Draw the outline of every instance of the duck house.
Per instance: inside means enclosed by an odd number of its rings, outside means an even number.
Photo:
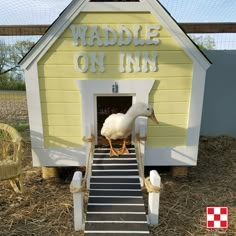
[[[113,113],[125,113],[132,104],[139,102],[147,103],[153,106],[159,124],[157,125],[145,117],[136,118],[135,127],[129,141],[134,144],[136,132],[143,137],[141,144],[142,155],[146,166],[194,166],[197,162],[199,137],[206,72],[210,65],[209,61],[159,2],[155,0],[125,1],[120,2],[79,0],[73,0],[55,21],[20,63],[25,72],[33,161],[33,166],[86,166],[86,144],[83,140],[84,136],[94,135],[94,141],[96,145],[107,145],[105,140],[100,134],[102,124],[107,116]]]

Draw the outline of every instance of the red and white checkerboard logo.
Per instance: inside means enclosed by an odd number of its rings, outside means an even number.
[[[210,229],[224,229],[228,228],[228,207],[208,207],[206,208],[207,220],[207,228]]]

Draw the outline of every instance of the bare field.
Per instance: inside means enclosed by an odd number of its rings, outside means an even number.
[[[26,99],[26,93],[23,91],[0,91],[0,122],[7,123],[15,124],[20,123],[28,123],[28,115]]]

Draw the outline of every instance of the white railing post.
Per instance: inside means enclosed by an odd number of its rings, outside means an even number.
[[[87,183],[86,181],[87,190],[89,190],[90,186],[90,182],[91,170],[91,166],[89,165],[91,165],[90,161],[92,160],[88,159],[90,160],[86,160],[86,163],[88,163],[88,165],[86,164],[87,166],[85,167],[89,169],[85,171],[87,171],[87,181],[86,179]],[[86,127],[86,136],[87,138],[91,137],[92,133],[92,126],[90,122]],[[86,158],[92,158],[87,154],[89,154],[91,146],[91,144],[92,143],[88,142],[86,144]]]
[[[145,141],[146,140],[142,139],[138,141],[140,142],[139,143],[138,150],[141,153],[138,153],[138,155],[141,154],[141,159],[142,160],[138,159],[139,165],[140,176],[141,175],[139,178],[140,178],[140,183],[142,188],[144,185],[144,163],[145,145]],[[143,118],[138,118],[136,122],[135,130],[135,134],[136,134],[141,138],[147,137],[146,136],[146,122],[145,124],[146,119],[146,117],[144,121]],[[142,169],[142,174],[141,172]]]
[[[148,212],[149,220],[151,225],[157,225],[159,220],[159,208],[160,192],[150,192],[148,196]],[[156,170],[151,170],[150,173],[150,181],[153,186],[160,188],[161,184],[161,180],[160,176]]]
[[[70,188],[73,195],[74,213],[74,227],[75,231],[83,230],[84,225],[83,224],[83,191],[76,191],[80,189],[82,180],[82,172],[78,171],[77,170],[74,174],[71,184]]]

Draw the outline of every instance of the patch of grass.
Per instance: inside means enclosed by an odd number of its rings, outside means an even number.
[[[23,132],[28,129],[29,129],[29,124],[27,123],[19,123],[17,124],[9,124],[12,126],[19,132]]]
[[[26,92],[24,91],[12,91],[0,90],[0,100],[1,102],[12,101],[16,101],[21,102],[26,100]]]

